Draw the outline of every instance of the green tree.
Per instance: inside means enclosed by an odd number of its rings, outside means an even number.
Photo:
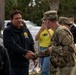
[[[60,0],[59,11],[59,15],[62,16],[67,16],[71,15],[76,17],[76,1],[75,3],[76,0]]]
[[[7,15],[11,12],[9,11],[12,10],[18,9],[22,11],[23,19],[30,20],[34,22],[35,23],[37,23],[37,25],[41,25],[41,19],[43,15],[44,12],[51,9],[50,8],[49,5],[50,7],[50,2],[49,1],[51,0],[35,0],[35,5],[33,5],[33,0],[5,0],[5,19],[9,19],[9,15]]]
[[[36,25],[41,25],[41,18],[43,17],[43,13],[46,11],[51,10],[51,8],[55,9],[55,7],[56,7],[58,11],[58,15],[61,16],[67,16],[71,15],[75,17],[76,17],[76,13],[75,15],[76,11],[76,1],[75,3],[76,0],[5,0],[5,19],[9,19],[9,14],[10,10],[13,10],[18,9],[22,11],[23,19],[32,21],[33,22],[38,24]],[[58,8],[59,5],[59,10]]]
[[[23,17],[25,12],[26,13],[27,12],[28,4],[29,4],[31,0],[5,0],[5,19],[9,19],[9,14],[11,10],[13,10],[17,9],[22,11],[23,13]]]

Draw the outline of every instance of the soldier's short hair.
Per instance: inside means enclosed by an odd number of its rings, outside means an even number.
[[[57,11],[55,10],[51,10],[46,12],[43,14],[43,16],[42,20],[48,19],[52,21],[53,20],[55,19],[56,21],[58,18]]]
[[[69,19],[70,18],[64,17],[59,17],[59,24],[70,25],[68,26],[72,25],[72,24]]]

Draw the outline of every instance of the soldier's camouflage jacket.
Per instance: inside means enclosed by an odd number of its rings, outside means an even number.
[[[58,67],[61,68],[67,65],[68,66],[74,66],[75,62],[73,56],[74,51],[75,53],[75,47],[72,34],[71,33],[68,28],[67,28],[64,26],[60,26],[62,25],[58,26],[54,32],[54,34],[52,38],[52,44],[51,42],[52,49],[52,53],[51,55],[48,49],[47,50],[39,51],[40,52],[36,53],[36,57],[40,57],[40,58],[48,56],[50,56],[51,59],[50,59],[54,67]]]

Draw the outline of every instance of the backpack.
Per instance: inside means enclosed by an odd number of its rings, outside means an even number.
[[[6,49],[4,46],[0,45],[0,75],[10,75],[10,63],[7,50]]]
[[[3,60],[4,56],[4,50],[5,48],[4,47],[0,45],[0,73],[2,71],[4,63],[4,58]]]

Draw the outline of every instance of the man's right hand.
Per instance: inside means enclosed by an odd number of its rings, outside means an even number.
[[[33,59],[35,57],[35,53],[31,52],[33,51],[28,51],[24,56],[25,58],[29,60],[29,59]]]

